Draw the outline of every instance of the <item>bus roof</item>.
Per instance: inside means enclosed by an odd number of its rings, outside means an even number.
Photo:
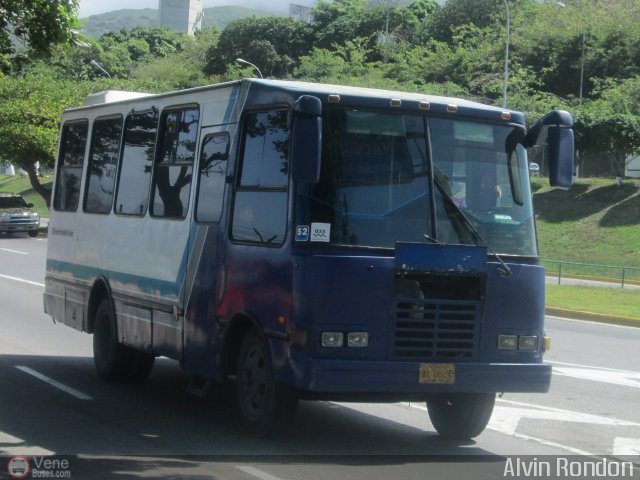
[[[324,96],[335,95],[361,100],[366,104],[368,101],[395,100],[415,102],[434,106],[434,110],[463,109],[469,114],[476,117],[483,117],[500,118],[514,122],[524,124],[524,117],[521,113],[460,98],[437,96],[424,93],[416,93],[369,88],[297,81],[248,78],[243,80],[228,82],[157,94],[111,90],[95,93],[87,96],[83,107],[68,109],[73,110],[96,107],[104,104],[121,103],[130,103],[140,99],[166,98],[172,96],[206,92],[210,90],[244,84],[248,86],[253,85],[265,90],[285,91],[291,94],[299,93]]]
[[[307,92],[312,91],[316,93],[329,95],[331,94],[370,97],[396,98],[402,100],[424,101],[441,104],[450,104],[486,110],[504,111],[504,109],[472,101],[459,98],[439,96],[421,93],[397,91],[365,87],[358,87],[329,84],[294,81],[253,79],[254,82],[270,86],[280,87],[286,90],[295,90]]]

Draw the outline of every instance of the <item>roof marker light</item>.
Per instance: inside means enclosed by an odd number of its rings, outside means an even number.
[[[390,102],[390,106],[393,107],[401,107],[402,103],[401,99],[391,99]]]
[[[501,118],[504,120],[510,120],[511,118],[511,113],[506,111],[503,111],[501,115]]]
[[[340,99],[340,95],[334,94],[332,94],[328,96],[328,99],[329,103],[340,103],[341,97]]]
[[[425,110],[429,110],[430,108],[430,102],[426,101],[420,101],[419,106],[419,108]]]
[[[447,111],[451,113],[456,113],[458,108],[458,106],[453,104],[448,104],[447,107]]]

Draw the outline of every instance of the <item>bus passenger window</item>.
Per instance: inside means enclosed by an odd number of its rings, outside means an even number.
[[[199,183],[196,207],[196,222],[218,222],[221,216],[229,151],[229,135],[226,131],[205,136],[202,143],[199,168]]]
[[[160,129],[154,175],[151,210],[152,216],[179,219],[185,218],[188,210],[196,146],[199,117],[199,108],[189,107],[191,108],[178,110],[174,109],[163,112],[160,124]]]
[[[76,211],[79,203],[80,186],[81,182],[88,128],[88,121],[81,121],[65,124],[63,128],[59,154],[57,175],[53,206],[55,210],[64,211]]]
[[[144,215],[147,209],[150,180],[155,147],[157,124],[157,111],[153,109],[147,111],[129,114],[126,120],[121,161],[118,176],[118,185],[116,199],[116,213],[131,215]]]
[[[114,192],[117,164],[120,146],[122,127],[122,116],[116,118],[96,119],[93,124],[92,140],[89,158],[86,189],[84,201],[84,211],[90,213],[108,214],[111,210]]]
[[[243,144],[240,178],[236,191],[232,227],[232,238],[237,241],[252,242],[274,246],[283,244],[286,231],[289,133],[287,127],[287,110],[251,113],[244,116],[242,136]]]

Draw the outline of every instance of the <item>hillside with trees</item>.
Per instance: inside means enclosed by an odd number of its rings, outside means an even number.
[[[123,9],[94,15],[81,19],[82,27],[82,33],[87,36],[96,39],[107,33],[140,27],[155,28],[159,26],[159,10],[147,8],[145,9]],[[270,13],[240,6],[218,6],[204,9],[203,28],[211,28],[215,27],[223,29],[230,23],[236,20],[248,17],[261,17],[270,15]]]
[[[223,28],[209,27],[192,37],[157,28],[131,27],[55,48],[51,58],[7,56],[5,76],[0,77],[0,150],[4,159],[23,165],[37,161],[52,166],[61,109],[81,104],[84,94],[108,88],[122,88],[155,91],[178,89],[257,75],[254,70],[234,62],[238,56],[257,64],[265,76],[374,87],[462,97],[500,106],[502,99],[507,13],[504,0],[449,0],[441,6],[436,0],[415,0],[405,6],[387,0],[370,7],[368,0],[338,0],[332,3],[320,0],[313,12],[315,22],[308,24],[280,16],[253,16],[234,20]],[[640,154],[640,3],[636,0],[570,0],[564,1],[509,0],[510,45],[507,108],[524,111],[530,123],[555,107],[571,111],[575,120],[577,159],[582,174],[621,175],[628,156]],[[93,68],[91,60],[98,62],[104,70]]]

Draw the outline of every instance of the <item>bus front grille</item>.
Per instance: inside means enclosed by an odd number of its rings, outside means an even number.
[[[470,361],[477,358],[481,312],[481,302],[469,300],[450,300],[403,298],[395,297],[392,312],[393,331],[391,337],[390,353],[392,358],[401,359],[439,362]]]

